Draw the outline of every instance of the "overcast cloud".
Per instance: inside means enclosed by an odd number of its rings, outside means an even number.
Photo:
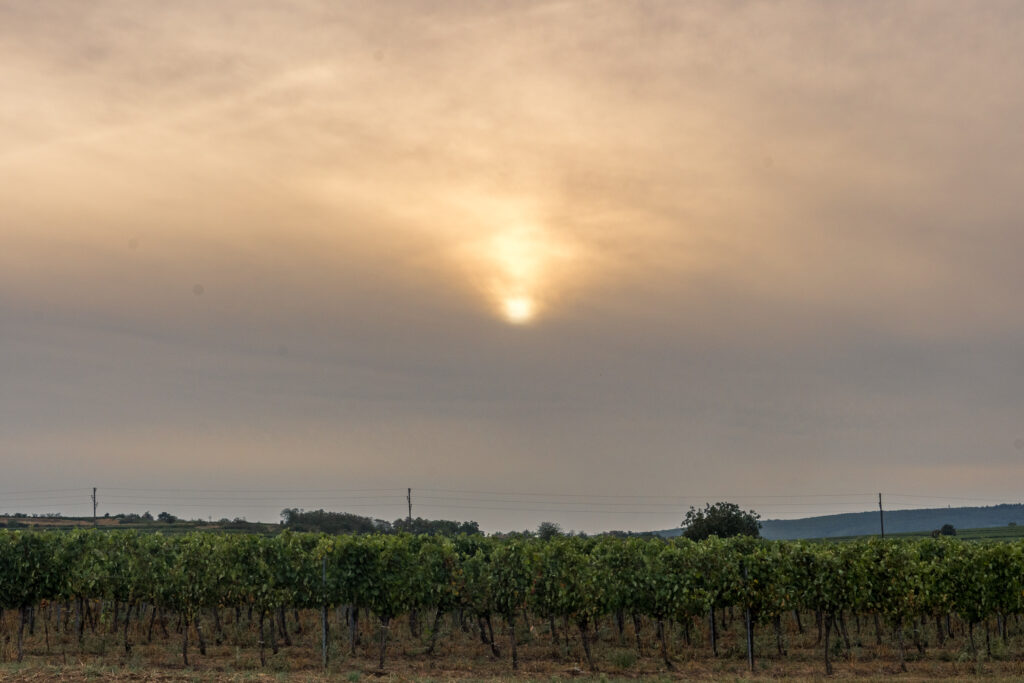
[[[414,488],[415,515],[478,520],[489,530],[530,527],[547,518],[576,529],[661,528],[678,524],[687,506],[728,497],[774,518],[869,508],[873,491],[892,492],[894,504],[944,505],[957,497],[1016,502],[1023,473],[1024,203],[1024,11],[1018,2],[688,3],[615,1],[581,3],[0,2],[0,447],[4,472],[0,510],[87,512],[86,487],[100,487],[101,512],[150,511],[274,520],[283,506],[327,507],[394,519],[405,514],[405,487]],[[517,300],[534,316],[525,324],[512,324]],[[818,493],[857,493],[849,498],[799,498]]]

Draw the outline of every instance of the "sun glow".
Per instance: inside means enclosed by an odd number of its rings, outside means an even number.
[[[506,321],[513,324],[522,325],[533,321],[538,313],[538,299],[548,282],[546,277],[550,267],[549,245],[539,229],[528,226],[519,226],[494,235],[487,248],[493,269],[489,285],[490,293]]]
[[[575,277],[579,259],[577,248],[561,239],[545,226],[530,206],[517,202],[475,197],[469,202],[463,197],[459,207],[476,227],[476,239],[464,241],[458,248],[458,258],[495,313],[508,324],[525,325],[534,323],[543,315],[547,315],[567,280]]]
[[[505,318],[511,323],[516,324],[525,324],[531,321],[534,316],[535,310],[535,306],[533,300],[527,297],[519,296],[508,298],[504,301],[503,310]]]

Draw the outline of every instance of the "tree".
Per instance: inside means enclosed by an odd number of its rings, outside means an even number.
[[[755,537],[759,537],[760,515],[752,510],[748,511],[741,510],[737,504],[725,502],[718,502],[714,504],[706,504],[704,510],[699,510],[691,506],[681,525],[684,529],[684,535],[691,540],[703,540],[713,535],[722,538],[743,535]]]
[[[956,536],[956,531],[955,527],[951,524],[946,523],[942,526],[940,530],[940,534],[944,536]]]
[[[563,535],[562,529],[558,523],[545,521],[539,525],[536,533],[538,538],[545,541],[553,539]]]
[[[157,517],[158,521],[166,523],[173,523],[177,521],[177,517],[167,512],[161,512]]]

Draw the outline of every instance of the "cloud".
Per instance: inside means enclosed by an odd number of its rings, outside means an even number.
[[[640,490],[651,478],[716,488],[747,467],[736,494],[771,485],[786,491],[850,480],[874,490],[886,467],[963,466],[983,448],[995,474],[977,487],[999,490],[1021,407],[1012,384],[1024,318],[1019,309],[1024,95],[1018,89],[1023,13],[1015,3],[782,4],[538,2],[515,6],[330,3],[99,3],[54,2],[0,8],[0,78],[10,96],[0,103],[1,307],[5,322],[0,357],[11,379],[2,397],[4,449],[30,450],[46,468],[75,453],[174,451],[175,436],[206,420],[186,449],[192,462],[240,462],[251,452],[261,476],[317,477],[325,470],[375,481],[440,471],[474,489],[498,480],[529,487],[539,472],[569,488]],[[501,318],[506,299],[519,297],[538,307],[535,324],[510,329]],[[103,460],[96,471],[121,478],[124,466]],[[302,453],[275,471],[281,451]],[[337,442],[351,449],[331,461]]]

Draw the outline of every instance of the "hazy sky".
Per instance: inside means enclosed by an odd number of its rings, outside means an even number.
[[[728,498],[773,518],[868,509],[881,489],[896,507],[1019,500],[1024,468],[1024,7],[1018,2],[333,2],[43,2],[0,2],[0,511],[86,513],[88,487],[99,486],[100,512],[143,511],[275,520],[282,507],[331,508],[394,519],[405,514],[405,487],[412,487],[416,515],[477,520],[487,529],[534,527],[541,519],[584,530],[674,527],[689,505]]]

